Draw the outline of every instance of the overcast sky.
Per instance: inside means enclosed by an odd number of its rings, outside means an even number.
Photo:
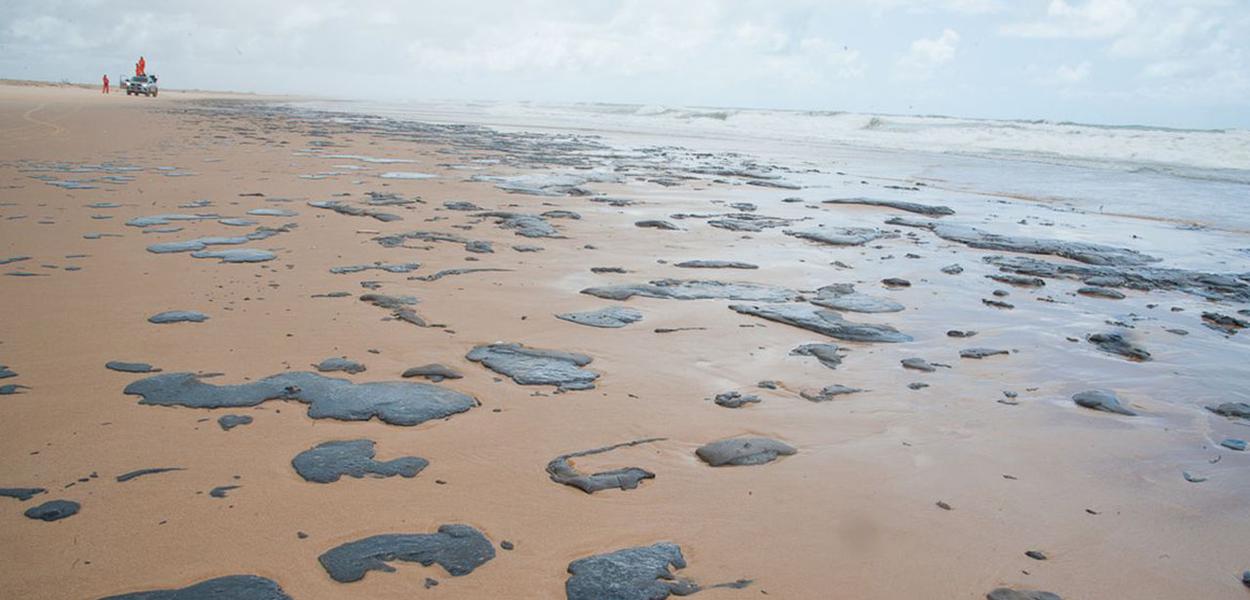
[[[1250,127],[1250,0],[459,0],[455,1],[171,0],[1,0],[0,5],[0,77],[91,82],[129,72],[140,53],[165,87],[300,93],[391,99],[487,99],[782,108],[1153,124],[1186,127]]]

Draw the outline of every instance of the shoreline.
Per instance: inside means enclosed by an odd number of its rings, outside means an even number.
[[[212,90],[193,88],[168,88],[162,87],[161,92],[184,96],[183,99],[190,98],[221,97],[229,98],[233,97],[263,101],[286,102],[294,102],[316,100],[321,98],[302,95],[271,94],[252,92],[243,92],[227,90]],[[93,91],[99,93],[102,87],[101,82],[86,83],[62,81],[58,82],[50,81],[0,78],[0,88],[26,88],[79,89]]]
[[[19,91],[0,85],[1,155],[0,258],[31,256],[2,267],[36,276],[0,276],[8,317],[0,326],[0,359],[27,389],[0,402],[0,486],[44,487],[49,492],[26,502],[0,497],[8,543],[0,583],[16,595],[94,598],[247,573],[272,578],[294,598],[412,597],[427,576],[458,597],[561,598],[571,561],[624,548],[674,541],[690,565],[676,573],[704,584],[752,579],[747,589],[709,588],[705,596],[980,598],[1000,585],[1050,590],[1066,598],[1223,596],[1239,593],[1247,526],[1241,510],[1248,456],[1215,445],[1245,428],[1202,407],[1238,398],[1237,383],[1249,377],[1247,332],[1225,334],[1202,324],[1203,311],[1238,316],[1246,301],[1212,302],[1190,292],[1117,287],[1121,301],[1078,294],[1082,281],[1048,276],[1041,287],[1014,287],[985,257],[1004,254],[1081,267],[1071,258],[982,249],[889,219],[921,217],[890,207],[822,204],[828,198],[865,196],[951,207],[956,214],[923,218],[1013,236],[1086,242],[1161,257],[1160,266],[1235,274],[1241,236],[985,198],[978,190],[888,189],[870,173],[915,181],[913,167],[839,155],[835,163],[787,164],[664,146],[629,152],[580,135],[552,136],[361,117],[325,119],[284,109],[223,111],[197,101],[120,103],[56,88]],[[394,381],[409,367],[440,362],[464,376],[435,384],[474,397],[480,406],[413,426],[311,417],[305,400],[274,400],[235,409],[143,405],[122,389],[149,376],[106,370],[112,360],[149,362],[167,373],[225,373],[208,384],[244,384],[344,356],[368,366],[364,373],[322,373],[360,383]],[[912,341],[884,344],[843,340],[729,309],[754,300],[603,299],[583,291],[665,279],[744,282],[816,298],[822,285],[852,282],[859,293],[903,305],[899,313],[842,312],[851,322],[894,326]],[[498,548],[495,557],[463,577],[407,562],[348,584],[331,580],[316,558],[341,544],[384,533],[431,533],[453,522],[473,526]],[[591,391],[521,384],[465,356],[496,341],[586,355],[597,378]],[[292,469],[292,458],[326,441],[371,439],[380,462],[414,455],[430,462],[418,475],[311,483]],[[657,436],[667,439],[574,459],[581,472],[639,467],[656,475],[632,489],[587,493],[552,481],[543,468],[558,456]],[[763,466],[709,467],[694,452],[709,442],[740,436],[774,437],[798,450]],[[273,261],[236,264],[149,249],[156,244],[261,233],[265,236],[206,248],[272,252]],[[593,328],[553,316],[613,306],[636,309],[643,319],[616,329]],[[1072,403],[1073,393],[1111,387],[1138,417],[1092,411]],[[1116,331],[1152,353],[1147,363],[1100,351],[1085,335]],[[26,519],[21,511],[54,497],[79,501],[81,513],[52,524]],[[822,226],[841,235],[878,235],[861,245],[833,246],[788,234]],[[810,342],[842,347],[836,369],[792,350]],[[156,325],[146,319],[168,309],[203,311],[205,322]],[[865,390],[823,403],[804,398],[833,383]],[[712,400],[727,390],[760,397],[760,403],[727,409]],[[745,261],[758,269],[678,268],[688,260]],[[218,215],[136,227],[126,221],[170,213]],[[537,215],[556,237],[517,235],[539,225],[489,213]],[[184,468],[123,483],[113,477],[151,466]],[[394,309],[358,299],[370,293],[417,299]],[[254,422],[225,432],[216,420],[227,413],[251,416]],[[947,365],[926,373],[899,365],[915,357]],[[1008,355],[961,359],[972,346],[1008,350]],[[637,227],[646,220],[668,221],[675,230]],[[407,307],[427,326],[395,317]],[[950,338],[951,329],[978,331],[973,338]],[[348,212],[308,204],[337,200]],[[460,269],[503,269],[417,278]],[[886,287],[886,278],[907,279],[910,287]]]

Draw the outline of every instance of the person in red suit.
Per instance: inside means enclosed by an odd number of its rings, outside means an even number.
[[[110,81],[106,73],[103,77],[103,83],[102,94],[110,94],[110,86],[109,88]]]
[[[144,57],[141,56],[137,64],[136,75],[141,76],[145,74],[146,63]]]

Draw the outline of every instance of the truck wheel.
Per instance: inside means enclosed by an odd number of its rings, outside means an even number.
[[[158,93],[159,92],[156,91],[152,92],[152,97],[157,97]]]

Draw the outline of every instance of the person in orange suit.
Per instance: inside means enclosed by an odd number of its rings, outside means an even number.
[[[145,74],[146,63],[144,57],[141,56],[138,62],[137,67],[137,75],[141,76]]]
[[[110,81],[106,73],[103,77],[103,83],[102,94],[110,94],[110,86],[109,88]]]

